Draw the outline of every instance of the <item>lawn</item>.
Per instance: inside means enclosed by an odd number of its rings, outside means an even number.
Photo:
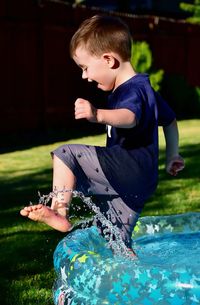
[[[21,150],[0,155],[0,179],[1,209],[0,219],[1,241],[1,251],[0,266],[1,270],[0,285],[0,298],[1,304],[8,305],[53,305],[52,298],[51,288],[53,284],[54,275],[53,266],[53,252],[57,243],[64,235],[61,233],[54,231],[42,224],[37,224],[22,218],[19,214],[20,208],[30,203],[28,201],[37,202],[38,197],[37,193],[38,189],[42,194],[48,193],[51,189],[51,177],[52,173],[51,164],[50,151],[61,144],[61,142],[54,144],[30,148],[31,149]],[[164,139],[160,131],[160,169],[159,174],[160,180],[159,185],[155,194],[147,203],[142,215],[158,215],[175,214],[193,211],[200,211],[200,120],[179,121],[180,137],[180,153],[185,158],[186,167],[182,173],[177,177],[171,177],[165,173],[164,164]],[[65,141],[69,143],[82,143],[96,145],[104,145],[105,135],[98,135],[74,140]]]

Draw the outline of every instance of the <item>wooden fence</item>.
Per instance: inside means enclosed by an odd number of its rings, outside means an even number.
[[[45,131],[50,129],[68,127],[74,124],[73,112],[75,99],[80,96],[99,100],[104,97],[97,90],[82,81],[80,72],[70,58],[68,52],[68,47],[71,36],[77,28],[81,21],[88,17],[101,12],[97,10],[83,7],[74,7],[59,2],[20,0],[5,0],[0,2],[0,97],[1,105],[0,128],[0,136],[4,138],[8,135],[32,131]],[[200,87],[200,62],[199,58],[200,50],[200,26],[192,25],[182,21],[178,21],[151,16],[119,15],[129,24],[134,40],[146,40],[150,45],[153,55],[154,67],[164,69],[167,74],[176,74],[183,75],[189,84]],[[108,14],[118,14],[110,12],[104,12]]]

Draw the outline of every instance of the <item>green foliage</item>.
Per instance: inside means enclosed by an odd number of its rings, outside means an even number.
[[[143,42],[135,42],[132,44],[131,61],[136,70],[141,73],[147,72],[151,67],[152,65],[152,55],[149,46],[146,42],[142,41]]]
[[[192,16],[186,19],[188,22],[195,23],[200,23],[200,0],[194,0],[194,4],[183,3],[185,2],[180,3],[180,8],[183,10],[192,14]]]
[[[164,70],[161,69],[155,72],[151,72],[150,75],[150,80],[151,84],[154,89],[154,90],[159,91],[161,88],[161,84],[164,74]]]
[[[137,41],[132,44],[131,61],[132,64],[136,71],[140,73],[148,73],[152,87],[157,91],[160,90],[161,84],[163,78],[164,72],[163,70],[153,71],[152,66],[153,61],[152,57],[152,53],[149,46],[147,42],[142,41],[142,42]]]

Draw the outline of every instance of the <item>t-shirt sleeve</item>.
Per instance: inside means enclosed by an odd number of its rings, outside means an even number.
[[[156,94],[157,107],[158,113],[158,125],[161,126],[168,126],[176,117],[174,112],[164,99],[160,96],[160,94],[156,92],[155,94]]]
[[[118,106],[119,110],[121,108],[125,108],[131,111],[135,114],[137,121],[139,121],[141,117],[142,109],[142,105],[141,98],[139,98],[137,93],[135,92],[131,92],[131,94],[125,94],[127,95],[123,97],[122,101]]]

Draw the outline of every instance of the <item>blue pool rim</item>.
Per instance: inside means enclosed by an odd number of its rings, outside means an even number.
[[[143,267],[135,265],[134,268],[127,263],[127,269],[121,261],[113,258],[110,250],[106,248],[106,244],[103,238],[99,234],[95,226],[82,230],[78,229],[68,234],[58,245],[54,253],[54,264],[57,277],[53,288],[54,302],[56,305],[60,305],[62,300],[65,305],[73,304],[82,305],[99,305],[106,304],[127,305],[138,304],[145,305],[166,304],[187,305],[200,304],[200,274],[198,270],[194,270],[182,267],[177,270],[173,268],[162,269],[158,266]],[[133,241],[145,235],[154,237],[165,233],[169,234],[173,233],[178,234],[200,232],[200,213],[186,213],[184,214],[161,216],[149,216],[140,218],[135,228],[133,235]],[[98,251],[101,246],[101,253]],[[106,283],[107,287],[102,283]]]

